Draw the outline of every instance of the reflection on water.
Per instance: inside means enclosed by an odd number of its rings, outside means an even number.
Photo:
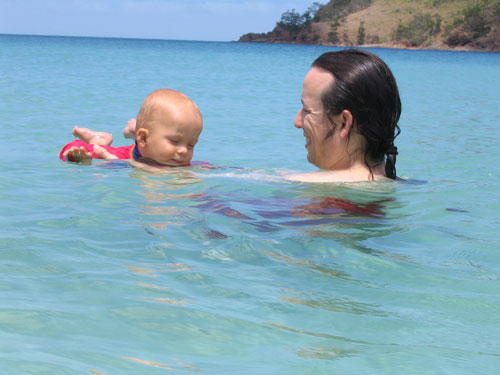
[[[132,361],[142,364],[158,368],[170,370],[171,370],[175,369],[169,365],[165,364],[155,361],[146,360],[132,357],[121,356],[121,358]]]
[[[299,329],[296,329],[279,324],[274,323],[270,322],[265,322],[268,326],[299,334],[322,338],[326,338],[348,343],[359,344],[370,344],[367,342],[356,340],[352,340],[345,337],[337,336],[329,334],[324,333],[312,332]]]
[[[373,306],[369,304],[352,301],[348,299],[321,297],[317,299],[307,298],[302,298],[295,295],[293,296],[282,296],[281,300],[291,304],[301,305],[313,308],[317,308],[339,312],[344,312],[356,314],[367,314],[373,316],[385,316],[389,315],[386,311],[381,310],[381,306]]]
[[[297,356],[304,358],[308,358],[326,360],[334,360],[352,356],[358,354],[358,352],[351,350],[346,350],[334,348],[326,348],[318,347],[316,348],[304,348],[297,351]]]
[[[364,191],[363,184],[356,184],[354,190],[341,186],[328,193],[324,186],[306,189],[299,185],[299,190],[289,189],[290,185],[271,182],[261,183],[272,190],[272,195],[256,196],[254,191],[237,190],[233,191],[224,187],[224,178],[217,178],[215,186],[207,188],[203,173],[179,170],[169,171],[166,177],[134,169],[130,174],[137,182],[138,192],[144,199],[138,212],[156,219],[145,223],[145,230],[165,231],[172,226],[184,226],[198,223],[198,229],[191,236],[201,235],[205,240],[226,240],[235,234],[216,224],[217,215],[236,221],[229,226],[236,228],[240,226],[263,233],[287,231],[290,235],[297,230],[311,237],[338,240],[344,245],[365,252],[380,254],[379,250],[368,248],[362,244],[365,239],[390,235],[400,229],[388,221],[386,211],[389,206],[392,213],[401,205],[391,195],[392,185],[386,183],[368,185]],[[249,171],[240,171],[240,178]],[[322,270],[319,264],[316,269]],[[229,188],[232,182],[228,181]]]
[[[160,297],[156,298],[140,298],[140,300],[148,302],[156,302],[168,304],[173,305],[183,305],[187,302],[185,299],[181,299],[165,298]]]
[[[298,259],[291,256],[286,255],[282,254],[277,254],[266,250],[262,250],[263,253],[288,265],[303,267],[303,268],[317,272],[336,278],[344,279],[350,278],[350,275],[344,272],[336,270],[331,268],[332,264],[330,267],[321,266],[318,262],[311,260]]]
[[[188,271],[192,269],[184,264],[180,264],[161,264],[141,265],[133,266],[129,265],[127,266],[130,272],[138,274],[149,277],[157,277],[159,273],[172,272],[177,272]]]
[[[137,282],[136,285],[145,287],[146,288],[158,289],[165,290],[169,290],[172,288],[166,287],[164,287],[152,284],[145,283],[141,282]]]
[[[172,358],[172,360],[176,364],[169,364],[163,363],[156,361],[147,360],[133,357],[119,356],[123,359],[136,362],[145,365],[166,370],[175,370],[186,369],[192,372],[200,372],[200,368],[186,363],[181,360],[177,358]]]

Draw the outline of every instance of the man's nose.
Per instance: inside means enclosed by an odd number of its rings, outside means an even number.
[[[299,110],[295,118],[294,122],[294,126],[297,128],[302,128],[302,110]]]

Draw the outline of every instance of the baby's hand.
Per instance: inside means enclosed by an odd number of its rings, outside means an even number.
[[[85,164],[90,164],[92,159],[92,154],[85,149],[85,147],[71,147],[71,148],[67,150],[63,153],[63,157],[67,158],[68,162],[69,161]]]
[[[109,159],[107,160],[114,159],[118,159],[118,157],[114,155],[109,152],[104,148],[98,145],[94,145],[94,152],[99,158],[104,159]]]

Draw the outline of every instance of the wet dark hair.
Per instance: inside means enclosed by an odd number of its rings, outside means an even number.
[[[327,115],[330,119],[345,110],[350,110],[354,120],[354,129],[363,136],[365,141],[364,160],[371,173],[373,167],[384,161],[385,154],[385,172],[387,177],[396,179],[396,161],[397,149],[394,145],[394,140],[400,132],[398,122],[401,112],[401,105],[398,88],[395,79],[387,65],[377,56],[369,52],[357,49],[348,49],[339,51],[325,53],[315,60],[312,66],[325,70],[333,74],[336,82],[323,93],[322,102]]]

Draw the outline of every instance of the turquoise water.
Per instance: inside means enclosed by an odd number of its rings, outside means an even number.
[[[315,170],[307,163],[302,132],[293,127],[293,119],[300,106],[301,82],[314,58],[331,47],[111,39],[14,36],[0,36],[0,119],[2,160],[0,234],[0,374],[495,374],[500,366],[500,252],[498,244],[500,201],[500,91],[500,54],[374,49],[392,68],[400,87],[403,105],[402,132],[398,139],[398,174],[409,182],[311,185],[283,181],[283,173]],[[70,139],[73,124],[114,132],[116,145],[125,145],[120,132],[149,92],[162,87],[178,88],[197,102],[204,116],[205,127],[193,159],[211,162],[217,170],[190,168],[157,175],[130,167],[126,162],[97,162],[89,167],[59,162],[57,155],[62,145]]]

